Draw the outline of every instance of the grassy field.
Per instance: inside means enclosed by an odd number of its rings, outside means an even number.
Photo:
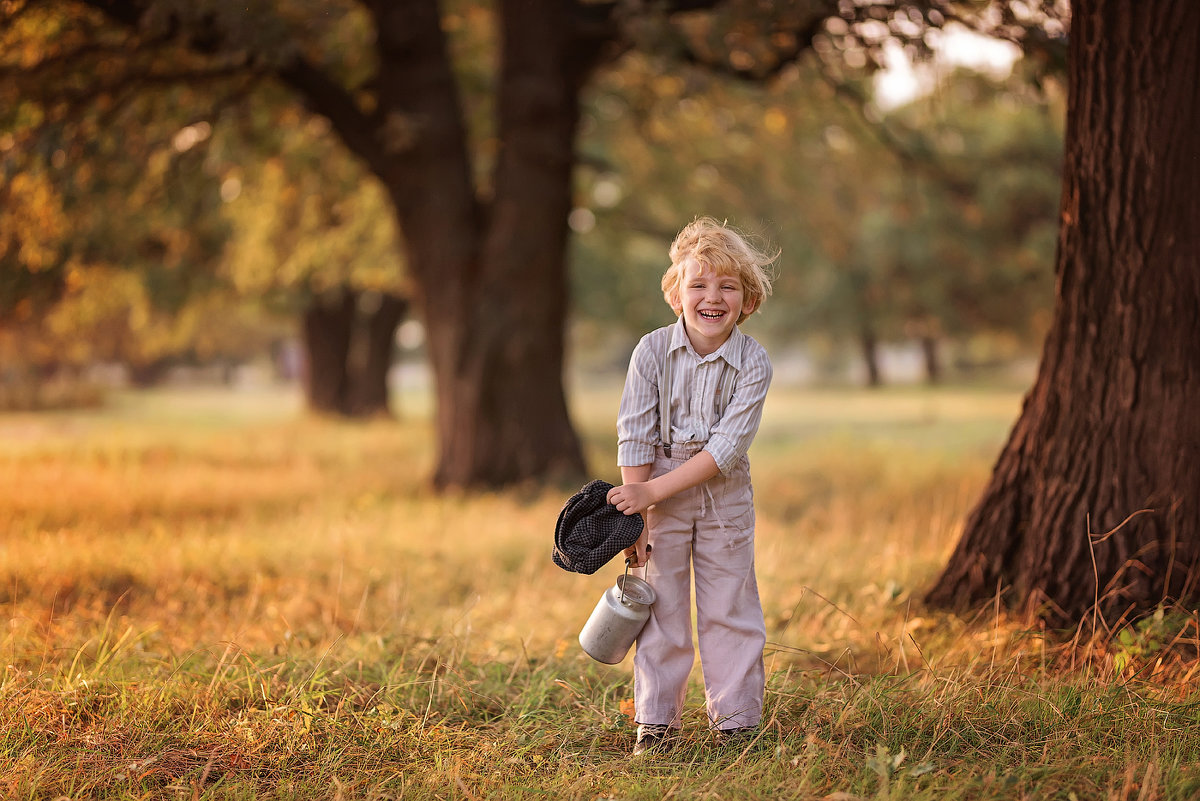
[[[402,421],[347,424],[306,418],[294,396],[280,392],[129,394],[94,412],[0,416],[0,590],[5,624],[0,650],[0,792],[3,798],[268,798],[867,799],[1186,799],[1200,795],[1200,696],[1192,682],[1200,657],[1196,615],[1171,609],[1116,638],[1046,631],[987,606],[961,617],[921,607],[920,597],[947,555],[1021,404],[1018,392],[902,389],[874,392],[774,390],[752,456],[759,513],[758,570],[768,628],[767,724],[747,747],[722,748],[706,734],[697,668],[682,747],[658,759],[633,761],[631,661],[613,668],[590,661],[574,639],[596,600],[620,571],[616,563],[589,577],[565,573],[550,561],[554,521],[572,487],[437,497],[426,490],[433,444],[422,402],[406,399]],[[577,392],[576,414],[596,475],[613,481],[615,386]]]

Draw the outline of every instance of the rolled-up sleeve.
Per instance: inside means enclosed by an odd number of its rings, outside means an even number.
[[[659,362],[666,345],[666,341],[658,342],[666,332],[659,330],[646,335],[639,341],[632,354],[619,409],[617,424],[618,442],[617,465],[625,467],[633,467],[653,463],[655,454],[655,445],[660,439],[657,431],[658,417],[658,402]]]
[[[772,378],[773,371],[765,349],[756,342],[751,341],[750,346],[746,348],[730,402],[724,414],[712,430],[705,448],[713,457],[722,474],[727,474],[747,452],[760,424],[764,400]]]

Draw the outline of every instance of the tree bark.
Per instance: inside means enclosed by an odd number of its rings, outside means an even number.
[[[599,51],[572,31],[573,2],[508,0],[499,4],[503,39],[498,99],[497,162],[486,204],[476,200],[458,103],[435,2],[413,2],[375,8],[380,37],[382,86],[395,88],[380,95],[385,108],[404,109],[410,136],[381,176],[394,201],[423,308],[435,381],[439,454],[434,479],[436,486],[496,486],[584,473],[582,450],[569,418],[562,379],[567,301],[566,244],[579,90]]]
[[[583,474],[582,450],[570,421],[563,388],[564,344],[568,299],[566,254],[579,93],[588,64],[576,62],[576,43],[571,32],[570,4],[555,0],[509,2],[500,5],[503,56],[498,101],[500,150],[494,178],[494,194],[481,240],[479,281],[457,326],[463,331],[462,349],[451,362],[434,365],[440,377],[441,457],[434,482],[441,485],[500,485],[530,479]]]
[[[385,416],[390,414],[388,377],[395,350],[395,332],[407,313],[408,300],[391,294],[377,294],[378,302],[368,309],[360,309],[361,318],[357,327],[355,349],[359,357],[351,361],[349,398],[347,404],[348,413],[355,417]]]
[[[309,409],[320,413],[343,414],[346,410],[346,398],[350,383],[348,364],[355,314],[355,295],[346,289],[333,293],[314,297],[305,311],[303,321],[303,332],[306,354],[305,386]]]
[[[1056,268],[1056,309],[1037,377],[988,485],[945,569],[928,594],[930,603],[959,606],[984,602],[1000,593],[1010,605],[1063,623],[1079,621],[1094,608],[1108,618],[1147,611],[1162,601],[1195,597],[1200,548],[1200,194],[1200,4],[1190,0],[1164,0],[1150,7],[1128,0],[1076,0],[1073,11],[1064,184]]]

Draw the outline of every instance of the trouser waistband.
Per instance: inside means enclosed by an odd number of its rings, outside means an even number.
[[[663,456],[667,458],[684,460],[688,459],[704,450],[706,443],[686,443],[680,444],[676,443],[669,446],[665,445],[659,445],[655,446],[656,456]]]

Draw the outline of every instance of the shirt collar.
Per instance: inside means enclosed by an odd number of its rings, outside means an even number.
[[[742,366],[742,338],[746,336],[736,324],[728,340],[715,351],[707,356],[702,357],[694,350],[688,337],[682,315],[680,315],[672,328],[668,349],[668,353],[683,348],[694,355],[699,361],[710,361],[720,357],[733,368],[740,370]]]

